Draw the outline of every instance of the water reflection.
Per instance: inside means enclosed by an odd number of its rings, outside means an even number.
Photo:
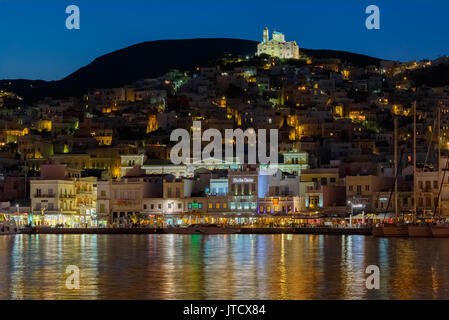
[[[449,239],[381,239],[361,236],[287,235],[32,235],[0,236],[0,299],[445,299],[449,298]],[[367,276],[365,270],[368,265],[378,265],[381,271],[380,290],[366,290],[365,283]],[[66,276],[65,271],[68,265],[77,265],[81,271],[80,290],[70,290],[65,287]]]

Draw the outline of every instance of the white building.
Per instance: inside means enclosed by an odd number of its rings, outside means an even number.
[[[76,197],[74,180],[69,179],[57,179],[53,180],[30,180],[31,209],[33,216],[33,225],[53,225],[63,223],[71,226],[75,224],[74,218],[77,212],[75,199]]]
[[[61,224],[72,227],[80,227],[97,225],[96,206],[97,193],[96,186],[97,179],[94,177],[80,177],[80,172],[76,170],[67,168],[66,165],[58,164],[41,164],[41,175],[39,180],[30,180],[30,187],[31,209],[32,218],[29,220],[35,225],[48,225],[53,226],[57,224]]]
[[[284,34],[274,30],[273,35],[271,40],[269,40],[268,30],[265,26],[263,33],[263,41],[258,44],[257,51],[257,55],[266,54],[276,57],[280,58],[289,59],[300,59],[299,48],[295,41],[286,42]]]

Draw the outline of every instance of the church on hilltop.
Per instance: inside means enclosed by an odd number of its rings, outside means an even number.
[[[273,39],[269,40],[269,32],[266,26],[263,31],[263,41],[257,45],[257,55],[266,54],[276,57],[286,59],[299,59],[301,58],[298,46],[295,41],[285,42],[285,35],[277,31],[273,31],[272,38]]]

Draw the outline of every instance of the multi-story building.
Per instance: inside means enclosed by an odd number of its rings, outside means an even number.
[[[300,198],[296,196],[297,197],[287,196],[268,196],[270,197],[258,198],[258,204],[257,213],[270,214],[287,214],[298,213],[300,210]]]
[[[130,224],[131,216],[151,213],[150,207],[152,202],[148,199],[159,199],[163,197],[164,193],[164,185],[165,179],[172,179],[175,177],[168,175],[147,175],[144,170],[140,169],[139,167],[135,167],[127,172],[126,176],[120,179],[116,180],[99,181],[97,185],[97,211],[99,216],[106,218],[109,224],[114,224],[117,226]],[[161,209],[158,205],[157,210]]]
[[[77,227],[96,226],[100,220],[97,217],[97,179],[94,177],[80,177],[79,173],[75,173],[72,169],[68,169],[66,165],[58,164],[41,164],[41,179],[34,179],[30,181],[31,213],[33,216],[32,220],[35,225],[53,225],[61,224],[67,226]]]
[[[78,226],[82,222],[77,211],[76,200],[76,194],[74,180],[62,178],[60,179],[38,180],[30,180],[31,210],[33,225],[50,225],[63,224],[69,226]]]
[[[346,176],[346,200],[349,205],[354,208],[360,208],[367,212],[376,210],[376,204],[379,199],[383,197],[383,192],[390,191],[392,190],[394,182],[394,178],[388,177],[369,175],[359,175],[355,176]]]
[[[346,201],[343,183],[339,177],[339,168],[319,168],[317,169],[312,169],[302,170],[300,180],[299,195],[301,199],[301,205],[302,209],[321,209],[327,207],[334,207],[344,205]]]
[[[82,177],[74,180],[75,185],[76,201],[76,209],[83,223],[87,225],[98,225],[96,224],[105,222],[97,220],[96,208],[97,196],[97,177]]]
[[[439,173],[437,170],[431,171],[423,170],[421,169],[416,171],[415,177],[416,181],[417,211],[431,216],[434,213],[438,215],[449,215],[449,178],[448,169],[443,169],[447,167],[448,159],[447,157],[441,157],[440,162],[440,167],[442,168]]]
[[[249,211],[253,212],[256,210],[258,198],[258,182],[259,168],[254,165],[244,165],[242,169],[233,170],[229,170],[228,175],[229,190],[228,195],[229,207],[231,211]]]

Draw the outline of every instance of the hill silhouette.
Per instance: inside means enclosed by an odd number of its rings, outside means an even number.
[[[85,93],[90,88],[97,88],[114,87],[132,83],[140,79],[158,77],[173,69],[187,70],[203,65],[209,61],[222,57],[226,53],[235,57],[253,55],[256,51],[258,42],[247,40],[223,38],[205,38],[201,39],[169,40],[149,41],[130,46],[99,57],[86,66],[79,69],[61,80],[55,81],[27,80],[23,79],[13,80],[0,80],[0,89],[13,91],[28,100],[37,100],[43,97],[48,96],[59,98],[70,96],[77,96]],[[341,51],[301,49],[304,53],[313,58],[337,58],[357,66],[378,65],[380,60],[372,57]]]

